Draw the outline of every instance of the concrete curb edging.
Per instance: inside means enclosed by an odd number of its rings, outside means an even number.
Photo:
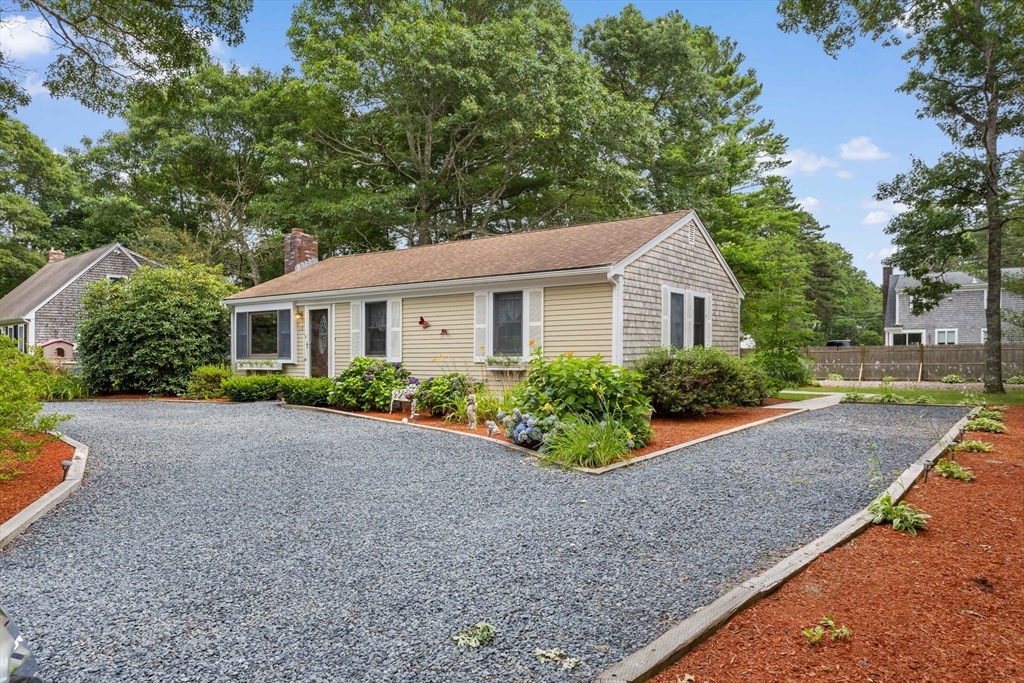
[[[828,551],[845,543],[872,526],[873,515],[864,509],[796,551],[758,576],[748,580],[674,626],[650,644],[608,668],[597,677],[594,683],[644,683],[706,640],[740,611],[769,595],[806,568],[814,559]],[[886,490],[895,504],[907,491],[938,458],[960,436],[963,426],[981,409],[976,407],[960,420],[935,444],[904,471]]]
[[[784,418],[808,412],[815,408],[796,409],[767,418],[735,427],[642,456],[600,468],[572,467],[566,469],[592,475],[601,475],[611,471],[639,464],[707,441],[755,427]],[[480,439],[528,456],[537,460],[541,460],[536,451],[481,435],[411,422],[404,423],[394,420],[353,412],[321,407],[293,405],[282,401],[277,404],[284,408],[315,411],[342,415],[392,424],[396,424],[437,431]]]
[[[89,450],[87,446],[64,435],[59,435],[60,440],[75,448],[71,465],[64,480],[59,484],[9,520],[0,525],[0,549],[14,540],[21,532],[56,506],[82,485]]]

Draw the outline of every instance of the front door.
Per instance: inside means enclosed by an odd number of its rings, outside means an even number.
[[[312,377],[327,377],[329,373],[329,358],[330,336],[329,309],[317,309],[309,311],[309,319],[311,327],[310,345],[311,359],[310,371]]]

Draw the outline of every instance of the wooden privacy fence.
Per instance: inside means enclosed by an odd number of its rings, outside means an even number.
[[[897,346],[816,347],[806,348],[805,352],[812,362],[812,369],[816,379],[824,379],[831,373],[841,374],[844,380],[878,381],[887,375],[901,381],[940,381],[946,375],[959,374],[969,381],[983,378],[985,362],[984,343],[933,346],[919,345]],[[1011,376],[1024,374],[1024,343],[1002,343],[1003,380]]]

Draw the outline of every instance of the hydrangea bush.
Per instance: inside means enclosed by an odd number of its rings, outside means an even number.
[[[464,373],[451,372],[426,380],[419,384],[418,389],[415,394],[419,409],[426,413],[436,416],[446,416],[458,410],[460,405],[464,407],[464,398],[471,385],[478,392],[482,387],[482,383],[476,382]]]
[[[519,408],[515,408],[511,413],[499,413],[498,417],[505,429],[507,437],[518,445],[530,448],[542,448],[550,434],[554,432],[558,424],[558,417],[553,414],[539,417],[531,413],[523,413]]]
[[[359,357],[353,360],[347,369],[333,381],[333,386],[327,397],[331,405],[350,410],[369,410],[386,411],[390,409],[393,392],[415,383],[409,371],[400,363],[392,363],[380,358]]]

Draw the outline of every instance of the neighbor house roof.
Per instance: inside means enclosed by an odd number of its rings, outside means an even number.
[[[895,300],[896,294],[910,287],[916,287],[920,285],[920,281],[903,274],[893,274],[889,283],[889,290],[885,294],[887,298],[885,327],[896,327],[896,309]],[[942,275],[939,279],[958,286],[958,288],[983,288],[987,285],[986,280],[961,271],[951,271]],[[1002,268],[1003,277],[1019,277],[1024,274],[1024,268]]]
[[[0,320],[23,319],[67,285],[85,272],[95,263],[117,248],[121,249],[137,262],[148,261],[139,255],[126,249],[122,245],[115,243],[53,262],[47,263],[0,300]]]
[[[564,271],[614,265],[625,259],[692,211],[679,211],[659,215],[474,239],[395,250],[332,257],[323,261],[258,285],[227,298],[231,300],[433,282],[545,272]]]

